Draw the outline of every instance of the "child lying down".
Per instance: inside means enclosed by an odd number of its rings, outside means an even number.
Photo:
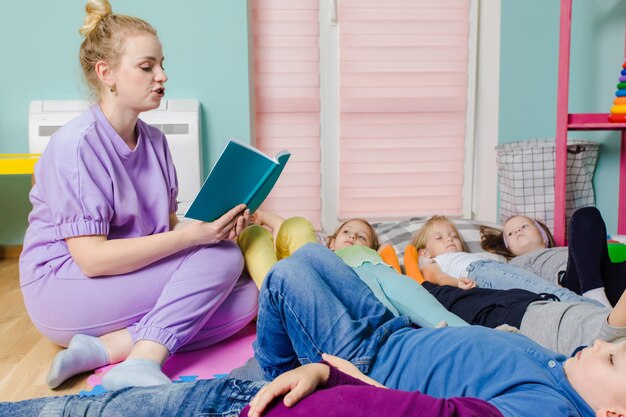
[[[348,360],[366,375],[390,388],[411,391],[417,391],[440,398],[471,397],[482,399],[493,405],[505,416],[607,416],[626,413],[626,342],[616,344],[598,341],[569,358],[544,348],[522,335],[473,326],[418,329],[412,328],[407,316],[396,317],[378,301],[366,284],[355,276],[355,272],[331,251],[318,244],[307,244],[274,267],[265,279],[260,293],[255,356],[267,378],[272,379],[301,364],[321,361],[322,351]]]
[[[503,290],[476,288],[463,290],[449,285],[437,286],[425,282],[423,286],[403,275],[396,273],[394,269],[385,264],[375,250],[378,245],[378,238],[372,226],[365,219],[352,219],[343,223],[328,240],[327,246],[346,262],[369,287],[376,297],[396,316],[407,315],[415,325],[422,327],[433,327],[443,320],[450,326],[463,326],[469,323],[494,328],[504,325],[513,326],[525,335],[541,345],[557,352],[569,355],[581,345],[590,345],[596,339],[614,342],[626,338],[626,295],[612,310],[592,302],[584,301],[579,297],[572,302],[558,302],[548,297],[519,289]],[[274,228],[281,231],[276,234],[276,248],[282,248],[283,258],[310,240],[314,239],[313,226],[303,218],[291,218],[286,221],[272,214]],[[262,271],[260,283],[276,260],[272,255],[274,248],[268,233],[263,231],[252,239],[247,231],[242,235],[247,237],[246,245],[242,246],[248,263],[251,259],[247,252],[254,245],[266,263]],[[259,264],[258,256],[252,264]],[[264,245],[263,251],[258,250]]]
[[[317,244],[307,244],[287,259],[276,265],[264,281],[261,292],[255,355],[266,375],[274,379],[273,384],[227,379],[128,389],[95,397],[61,397],[0,404],[0,415],[36,416],[41,415],[134,415],[194,415],[285,416],[322,415],[326,416],[371,415],[374,409],[377,416],[562,416],[612,416],[626,413],[626,343],[614,344],[598,341],[569,358],[543,348],[522,335],[496,331],[479,326],[449,327],[438,329],[414,329],[406,316],[396,317],[375,298],[369,287],[355,276],[355,272],[329,250]],[[351,378],[318,362],[324,358],[355,378]],[[347,360],[348,364],[323,355],[323,351]],[[376,381],[384,384],[392,390],[380,389]],[[244,408],[251,399],[250,409]]]

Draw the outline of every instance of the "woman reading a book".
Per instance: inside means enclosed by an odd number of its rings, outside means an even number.
[[[55,133],[36,167],[35,184],[30,195],[33,206],[20,260],[21,287],[26,307],[34,324],[50,340],[67,348],[56,355],[46,381],[52,389],[73,375],[113,363],[124,361],[106,375],[103,385],[108,389],[171,383],[160,367],[171,353],[181,350],[198,349],[220,341],[240,330],[256,315],[258,291],[249,279],[239,279],[243,268],[242,255],[233,241],[249,222],[249,214],[244,205],[235,207],[213,222],[179,223],[176,216],[177,178],[164,133],[139,120],[139,113],[158,108],[165,91],[162,47],[154,28],[141,19],[112,13],[108,0],[88,0],[86,21],[80,31],[85,38],[80,49],[80,60],[86,80],[96,99],[96,104]]]

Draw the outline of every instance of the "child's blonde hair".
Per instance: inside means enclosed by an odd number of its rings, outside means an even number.
[[[360,218],[353,218],[343,222],[335,231],[332,235],[328,236],[326,242],[326,246],[330,247],[331,242],[336,239],[340,230],[347,224],[351,222],[356,221],[363,223],[367,226],[371,234],[372,239],[372,243],[370,247],[372,249],[377,250],[379,246],[379,239],[377,234],[375,230],[371,224],[367,220]]]
[[[430,234],[434,224],[440,222],[449,224],[457,235],[461,243],[463,251],[468,251],[467,246],[461,235],[456,227],[453,222],[449,220],[446,216],[440,215],[434,215],[427,220],[417,231],[411,243],[418,251],[425,248]]]

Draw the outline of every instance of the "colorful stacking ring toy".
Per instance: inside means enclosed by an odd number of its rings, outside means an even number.
[[[622,66],[621,75],[619,78],[617,86],[617,90],[615,94],[616,97],[613,102],[613,105],[610,110],[610,114],[607,120],[611,123],[626,123],[626,61]]]

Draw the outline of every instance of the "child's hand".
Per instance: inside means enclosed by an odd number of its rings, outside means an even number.
[[[263,211],[258,209],[250,216],[250,223],[252,224],[261,225],[265,224],[263,222]]]
[[[457,287],[465,290],[473,288],[477,287],[476,286],[476,284],[474,280],[465,277],[461,277],[457,279]]]
[[[276,378],[275,380],[261,388],[250,403],[249,417],[260,417],[265,410],[268,404],[281,395],[285,395],[283,401],[286,407],[290,407],[296,404],[300,400],[314,391],[318,385],[327,381],[330,371],[327,365],[319,363],[314,363],[301,366],[285,373]]]
[[[503,324],[496,327],[495,326],[495,330],[498,330],[513,333],[521,333],[521,332],[518,328],[511,326],[507,324]]]
[[[260,225],[265,227],[269,229],[274,232],[274,239],[285,219],[275,213],[268,211],[257,210],[252,214],[250,221],[254,224]]]

